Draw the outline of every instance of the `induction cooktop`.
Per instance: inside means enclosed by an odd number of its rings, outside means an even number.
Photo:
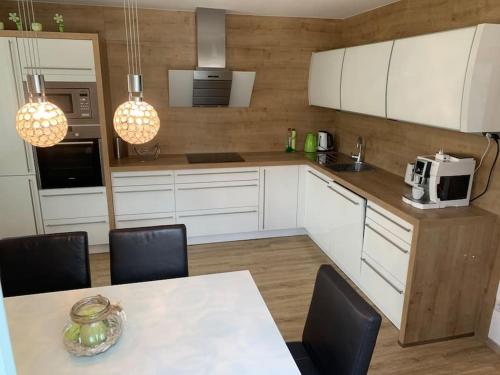
[[[238,162],[242,162],[245,160],[237,153],[198,153],[196,154],[188,154],[186,155],[188,162],[192,164],[207,163],[219,163]]]

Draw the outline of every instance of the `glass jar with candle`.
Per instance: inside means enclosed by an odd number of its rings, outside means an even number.
[[[78,356],[90,356],[104,352],[116,343],[122,332],[124,314],[120,306],[112,305],[108,299],[100,295],[85,298],[74,304],[70,312],[71,322],[66,325],[64,332],[64,344],[69,352]]]

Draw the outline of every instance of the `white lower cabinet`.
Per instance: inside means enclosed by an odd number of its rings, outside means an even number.
[[[262,182],[261,186],[262,204],[262,230],[279,230],[297,228],[298,186],[299,188],[299,166],[274,166],[272,167],[266,167],[261,169],[261,176]]]
[[[254,232],[258,231],[258,211],[257,207],[242,207],[240,208],[227,209],[205,210],[189,211],[178,213],[176,219],[178,223],[186,225],[188,237],[192,237],[216,235],[230,234],[250,232]]]
[[[108,243],[109,225],[108,216],[101,216],[99,217],[92,217],[80,218],[66,219],[44,220],[45,233],[49,234],[52,233],[70,232],[77,231],[83,231],[87,232],[89,245],[100,245]]]
[[[0,178],[0,238],[33,235],[43,233],[35,176],[6,176]]]
[[[176,224],[175,213],[160,213],[158,214],[146,214],[124,215],[115,215],[115,222],[117,229],[128,228],[143,227],[163,225],[169,225]]]
[[[404,298],[413,230],[413,226],[372,202],[368,202],[363,246],[361,272],[361,288],[366,294],[389,319],[396,327],[400,329]]]
[[[165,213],[175,211],[175,201],[173,185],[151,185],[149,186],[125,186],[113,187],[113,198],[115,215],[129,215],[155,213]]]

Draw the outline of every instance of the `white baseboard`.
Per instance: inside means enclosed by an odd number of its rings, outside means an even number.
[[[259,239],[278,237],[284,237],[300,235],[305,235],[306,233],[305,229],[301,228],[296,228],[296,229],[264,231],[242,233],[230,234],[218,235],[204,236],[194,237],[188,238],[188,245],[193,245],[210,243],[225,242]]]

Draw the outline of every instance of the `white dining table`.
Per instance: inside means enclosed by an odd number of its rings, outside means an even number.
[[[5,303],[14,355],[18,374],[176,374],[226,374],[241,375],[248,374],[263,375],[300,374],[272,317],[249,272],[234,272],[165,280],[5,298]],[[69,318],[69,312],[73,304],[81,298],[100,294],[121,305],[126,315],[123,334],[117,343],[106,352],[93,357],[75,357],[65,350],[62,339],[63,329]]]

